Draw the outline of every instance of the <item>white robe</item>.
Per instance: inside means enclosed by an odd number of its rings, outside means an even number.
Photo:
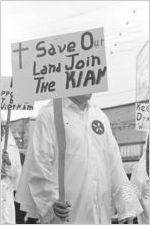
[[[17,188],[17,187],[21,173],[21,165],[19,151],[14,139],[10,131],[9,133],[8,146],[7,150],[8,152],[11,163],[11,166],[7,166],[6,164],[6,170],[7,176],[1,180],[1,224],[15,224],[15,213],[14,196],[14,192]],[[4,143],[5,142],[2,142],[1,147],[1,151],[2,151]]]
[[[99,223],[107,224],[111,222],[111,198],[113,198],[118,211],[119,219],[123,219],[127,217],[134,216],[142,211],[140,204],[129,182],[122,165],[121,158],[118,146],[112,134],[109,122],[104,113],[98,108],[89,105],[83,112],[70,99],[63,99],[63,115],[65,128],[66,138],[65,182],[66,200],[71,202],[70,223],[94,224]],[[56,134],[54,122],[53,107],[51,103],[41,110],[37,119],[29,151],[25,163],[23,175],[21,180],[24,181],[24,187],[21,182],[16,196],[16,200],[21,203],[21,208],[30,212],[30,216],[37,217],[35,216],[40,215],[42,223],[56,223],[52,207],[53,202],[58,199],[58,150]],[[92,123],[95,119],[99,121],[104,125],[104,133],[102,128],[102,134],[97,134],[92,128]]]
[[[135,192],[141,203],[143,208],[143,212],[139,215],[138,216],[138,223],[143,224],[149,224],[149,197],[146,196],[147,195],[149,196],[149,178],[146,171],[146,153],[145,151],[142,157],[138,163],[134,168],[132,174],[131,181],[135,190]],[[147,190],[148,193],[144,193],[146,192],[143,190]]]

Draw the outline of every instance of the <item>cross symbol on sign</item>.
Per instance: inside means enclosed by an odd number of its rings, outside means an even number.
[[[97,134],[101,134],[100,135],[104,133],[104,125],[102,124],[103,123],[98,120],[94,120],[92,123],[92,127],[93,131]]]
[[[19,54],[19,68],[22,69],[22,51],[29,50],[29,48],[23,48],[20,42],[19,44],[19,48],[15,50],[12,51],[14,52],[18,52]]]

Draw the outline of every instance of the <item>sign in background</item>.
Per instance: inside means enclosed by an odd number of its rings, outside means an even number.
[[[12,68],[14,79],[14,97],[16,100],[31,101],[72,96],[96,92],[107,91],[107,72],[105,52],[105,44],[103,27],[91,30],[79,32],[33,40],[19,43],[12,44]]]
[[[147,41],[141,49],[137,57],[136,62],[136,107],[135,111],[136,117],[136,130],[141,131],[147,131],[149,128],[149,41]]]
[[[147,41],[140,51],[137,57],[136,64],[137,68],[136,66],[136,102],[145,101],[149,99],[149,41]]]
[[[136,103],[136,130],[143,131],[147,131],[149,128],[149,103]]]
[[[24,102],[20,100],[18,103],[14,102],[13,95],[13,91],[11,87],[11,77],[7,76],[9,77],[1,77],[1,110],[9,110],[7,109],[16,110],[33,110],[33,103],[26,102],[22,103]]]

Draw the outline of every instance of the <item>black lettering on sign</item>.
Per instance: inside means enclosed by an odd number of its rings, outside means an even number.
[[[44,92],[46,92],[48,88],[49,83],[48,82],[44,83],[46,82],[42,82],[41,86],[41,90],[39,91]]]
[[[17,109],[20,109],[22,106],[23,105],[19,104],[17,105]],[[33,110],[33,107],[32,108]]]
[[[1,110],[4,110],[5,108],[5,98],[2,97],[1,100]]]
[[[26,102],[23,106],[23,110],[26,110]]]
[[[74,53],[76,54],[66,55],[66,57],[70,57],[71,60],[70,65],[65,65],[65,69],[68,70],[75,70],[73,69],[79,70],[89,66],[93,67],[101,64],[100,58],[97,56],[92,55],[86,58],[77,60],[77,56],[79,56],[79,54],[78,53]]]
[[[146,112],[147,111],[148,113],[149,107],[150,106],[142,105],[141,107],[141,111]]]
[[[42,69],[41,70],[41,74],[43,75],[47,74],[47,66],[44,65]]]
[[[74,42],[70,42],[67,47],[67,52],[74,52],[75,51],[76,43]]]
[[[74,52],[75,51],[76,43],[74,42],[69,42],[66,46],[66,44],[61,45],[63,46],[59,45],[58,46],[59,53],[61,53],[65,51],[66,48],[67,50],[67,52]]]
[[[99,71],[91,70],[86,71],[86,72],[82,70],[83,71],[66,71],[66,89],[78,87],[81,87],[81,84],[83,87],[87,87],[89,85],[98,85],[100,83],[101,79],[105,74],[106,70],[106,68],[105,66],[103,70],[99,69],[97,70]],[[85,73],[85,76],[84,74]]]
[[[142,113],[137,113],[137,121],[138,121],[142,119]]]
[[[53,56],[54,54],[55,56],[56,52],[55,48],[53,44],[50,44],[51,47],[48,51],[49,55]]]
[[[37,77],[33,79],[36,80],[37,80],[36,93],[42,92],[40,93],[47,92],[55,91],[55,82],[53,81],[50,82],[46,81],[47,82],[41,81],[45,78],[43,77]]]
[[[5,106],[5,101],[11,103],[9,104],[13,104],[13,98],[12,91],[1,91],[1,109],[6,109],[4,108]]]
[[[139,112],[140,110],[140,106],[139,102],[136,106],[136,108]]]
[[[69,84],[71,83],[73,88],[76,87],[75,76],[74,78],[75,74],[75,71],[71,71],[69,72],[67,71],[65,72],[67,76],[66,79],[66,89],[69,89]]]
[[[35,76],[40,74],[40,73],[36,71],[36,62],[34,60],[33,65],[33,75]],[[37,57],[38,57],[38,56],[37,55]]]
[[[65,44],[62,46],[58,45],[59,52],[61,53],[65,50],[66,46],[66,44]]]
[[[49,84],[48,88],[49,92],[51,91],[55,91],[55,82],[53,81],[52,80]]]
[[[83,75],[83,71],[80,71],[79,74],[78,81],[76,87],[80,87],[81,85],[81,83]]]
[[[81,39],[81,46],[83,50],[88,50],[92,48],[93,47],[94,39],[93,41],[93,36],[91,32],[86,32],[82,34]],[[89,43],[87,45],[87,43],[89,39]]]
[[[71,57],[71,62],[70,66],[66,65],[65,66],[65,70],[72,70],[74,68],[75,62],[75,56],[78,56],[80,54],[78,53],[74,53],[76,54],[66,55],[66,57]]]
[[[49,69],[48,73],[51,74],[49,73],[60,72],[61,68],[61,63],[58,63],[58,66],[57,66],[53,64],[49,64]]]
[[[147,112],[145,111],[149,112],[149,105],[145,105],[144,103],[144,105],[140,103],[137,103],[136,108],[136,110],[144,112]]]
[[[98,72],[97,81],[96,79],[96,84],[99,84],[101,80],[101,78],[105,76],[106,70],[106,68],[107,70],[106,65],[103,70],[99,69]]]
[[[45,43],[45,41],[41,41],[36,44],[36,49],[37,51],[41,51],[41,54],[37,54],[37,57],[42,57],[46,55],[46,51],[45,47],[41,47],[40,45],[44,43]]]
[[[82,60],[79,60],[77,63],[75,68],[77,69],[81,69],[84,68],[85,64],[86,63]]]
[[[90,63],[90,57],[87,57],[86,67],[89,67]]]
[[[37,82],[36,93],[39,93],[40,88],[41,80],[45,78],[43,77],[38,77],[33,79],[38,81]]]
[[[8,110],[12,108],[11,104],[8,104],[7,109],[8,107]]]
[[[55,82],[53,81],[51,82],[43,82],[41,86],[41,93],[49,91],[50,93],[50,91],[54,91],[55,90],[54,85],[55,87]]]
[[[149,105],[146,106],[146,111],[149,112]]]
[[[58,63],[58,65],[51,64],[45,65],[43,65],[42,69],[40,69],[37,73],[37,69],[36,66],[37,68],[36,63],[34,60],[33,69],[33,75],[36,76],[41,74],[44,75],[49,73],[50,75],[50,73],[59,72],[61,71],[61,63]]]
[[[27,106],[27,110],[33,110],[33,106],[29,105]]]
[[[97,56],[92,55],[91,58],[92,56],[92,65],[90,66],[95,66],[95,62],[97,61],[97,64],[96,65],[100,65],[101,64],[100,60],[101,59]]]
[[[88,70],[86,75],[85,80],[83,84],[83,86],[87,86],[89,81],[91,81],[91,84],[94,85],[95,83],[95,74],[94,70]]]
[[[97,47],[99,46],[99,41],[97,40],[98,41],[94,41],[94,46]]]

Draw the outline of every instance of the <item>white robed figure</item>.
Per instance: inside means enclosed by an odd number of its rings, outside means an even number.
[[[20,178],[22,166],[21,165],[19,150],[16,144],[13,136],[10,130],[9,131],[9,136],[8,138],[7,153],[3,155],[4,139],[2,136],[1,145],[1,153],[2,157],[1,158],[9,159],[11,164],[9,166],[6,162],[5,166],[5,170],[6,176],[3,176],[3,178],[1,178],[1,224],[15,224],[16,222],[15,210],[14,199],[14,191],[18,190],[17,189],[17,186]],[[1,167],[2,165],[2,160],[1,162]]]
[[[138,223],[143,224],[149,224],[149,185],[149,133],[147,133],[146,142],[143,155],[137,164],[134,168],[132,173],[131,180],[132,183],[138,198],[140,201],[143,208],[143,212],[139,215],[138,216]]]
[[[70,201],[71,205],[70,212],[64,209],[65,217],[65,212],[69,214],[69,223],[76,224],[111,224],[111,200],[114,200],[118,215],[120,221],[133,217],[142,212],[142,208],[124,171],[118,146],[111,130],[109,121],[105,114],[97,107],[87,102],[91,95],[85,95],[66,98],[62,100],[63,110],[63,115],[66,139],[65,174],[65,187],[66,201]],[[16,197],[16,201],[21,202],[21,209],[28,212],[30,217],[39,217],[42,223],[58,223],[57,217],[63,217],[61,208],[57,202],[59,198],[58,185],[58,145],[54,121],[53,106],[52,102],[40,110],[37,118],[32,138],[26,159],[22,177],[20,183]]]

